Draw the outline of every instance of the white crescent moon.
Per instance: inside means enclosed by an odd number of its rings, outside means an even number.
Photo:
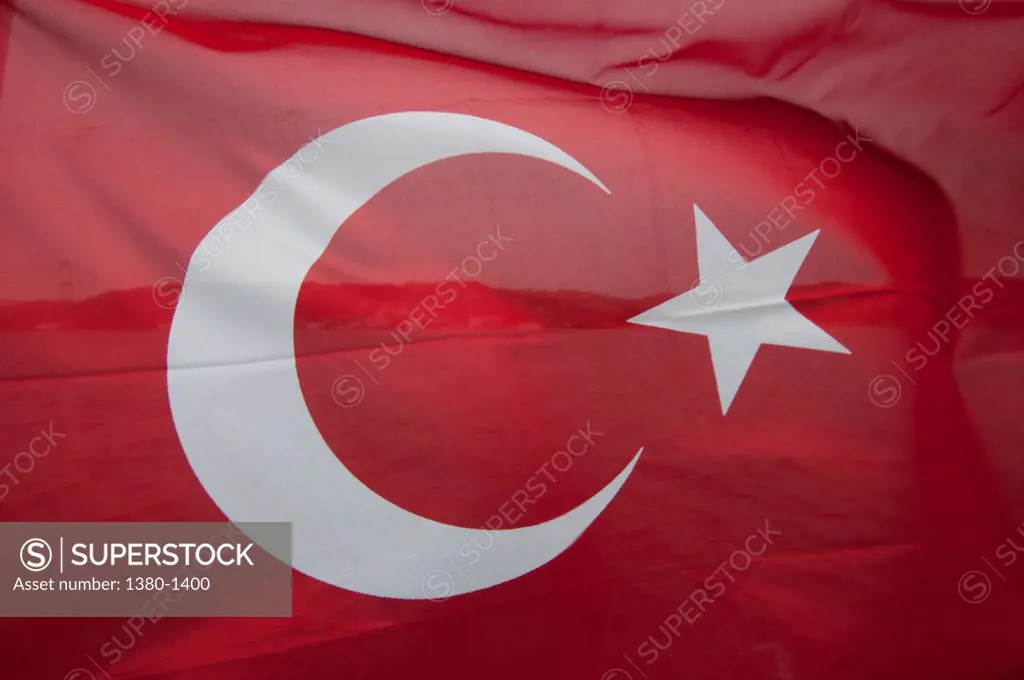
[[[168,348],[168,392],[174,422],[188,462],[212,499],[233,522],[292,521],[294,569],[343,589],[376,596],[409,599],[432,599],[439,581],[446,584],[447,595],[467,593],[501,584],[540,567],[567,549],[607,506],[628,478],[642,451],[602,490],[568,513],[542,524],[492,532],[439,523],[402,509],[368,488],[339,461],[322,437],[307,408],[296,371],[293,337],[295,307],[301,284],[342,223],[388,184],[416,169],[439,160],[475,153],[510,153],[546,160],[579,174],[607,192],[599,180],[576,160],[546,141],[514,127],[473,116],[436,112],[408,112],[371,117],[344,125],[303,147],[274,173],[267,176],[245,204],[253,208],[255,220],[242,230],[225,219],[209,232],[193,255],[171,327]],[[483,549],[473,565],[460,552],[473,539]]]

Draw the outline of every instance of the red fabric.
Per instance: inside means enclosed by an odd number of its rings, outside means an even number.
[[[1004,678],[1024,671],[1020,627],[1024,566],[1008,565],[983,602],[967,603],[957,588],[964,573],[985,567],[1024,519],[1023,435],[1016,395],[1024,375],[1024,292],[1020,272],[991,274],[1003,257],[1020,264],[1024,142],[1020,60],[1012,58],[1024,24],[1020,3],[912,2],[724,3],[671,50],[662,40],[691,8],[668,2],[631,6],[590,3],[304,3],[179,0],[165,30],[145,37],[114,76],[102,61],[148,13],[147,3],[17,2],[0,10],[8,31],[0,95],[2,249],[0,253],[0,466],[50,423],[67,437],[29,473],[13,472],[0,503],[2,521],[211,521],[223,518],[191,470],[176,436],[167,401],[168,310],[153,285],[180,272],[202,237],[273,169],[313,137],[366,116],[413,109],[468,113],[514,125],[554,143],[595,172],[611,196],[559,168],[521,157],[477,156],[444,161],[397,180],[348,221],[308,277],[300,295],[295,329],[299,374],[313,418],[336,454],[370,487],[402,507],[440,521],[480,527],[588,421],[604,436],[525,513],[523,526],[559,516],[605,485],[643,445],[645,454],[619,496],[574,546],[547,566],[501,586],[438,603],[388,600],[342,591],[295,573],[292,619],[158,621],[133,632],[120,620],[0,620],[5,678],[63,678],[78,668],[125,678],[601,678],[619,668],[640,677],[766,678]],[[721,416],[705,338],[626,324],[628,318],[691,287],[698,275],[692,207],[696,202],[735,246],[759,248],[755,230],[849,134],[873,139],[783,227],[770,230],[765,252],[821,229],[787,299],[852,352],[846,355],[762,347],[727,416]],[[339,409],[331,386],[402,318],[497,226],[514,240],[453,303],[441,326],[410,343],[356,409]],[[650,664],[638,650],[679,606],[766,522],[782,535]],[[992,291],[990,300],[917,371],[907,351],[933,345],[936,322],[979,289]],[[873,404],[869,385],[888,373],[901,380],[901,398],[887,409]],[[620,93],[600,89],[614,80],[634,89],[629,108],[616,113]],[[79,114],[81,88],[65,95],[76,80],[91,84],[95,101]]]

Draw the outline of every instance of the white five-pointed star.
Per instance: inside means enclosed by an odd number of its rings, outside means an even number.
[[[842,353],[850,352],[824,331],[798,312],[785,298],[786,294],[817,236],[816,231],[749,262],[737,252],[695,203],[694,208],[700,278],[694,288],[630,319],[631,323],[707,336],[723,414],[727,412],[761,345],[767,344]]]

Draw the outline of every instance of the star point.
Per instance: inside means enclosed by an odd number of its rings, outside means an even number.
[[[700,277],[691,289],[630,319],[630,323],[663,329],[707,336],[723,416],[727,413],[761,345],[772,345],[849,354],[849,350],[795,309],[786,299],[786,295],[820,231],[815,231],[751,261],[744,259],[701,209],[695,203],[694,213]]]

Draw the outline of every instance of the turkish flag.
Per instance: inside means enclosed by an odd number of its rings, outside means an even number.
[[[286,619],[3,619],[0,644],[9,678],[604,678],[1008,678],[1024,669],[1018,622],[1024,598],[1024,474],[1017,388],[1024,377],[1019,70],[1004,58],[1022,29],[1019,4],[918,2],[871,8],[838,1],[809,6],[712,0],[615,9],[577,1],[542,7],[451,1],[287,5],[200,0],[44,2],[0,8],[5,43],[0,98],[3,247],[0,251],[0,518],[4,521],[293,521],[294,615]]]

